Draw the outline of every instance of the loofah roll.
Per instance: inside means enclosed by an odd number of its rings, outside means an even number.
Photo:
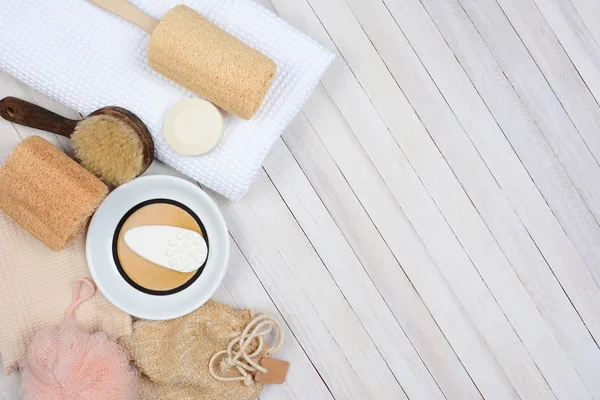
[[[46,140],[36,136],[25,139],[17,146],[0,170],[0,208],[21,226],[52,250],[59,251],[70,245],[78,234],[85,228],[89,218],[107,194],[109,189],[98,179]]]
[[[148,52],[149,63],[154,70],[205,98],[214,104],[244,119],[250,119],[259,108],[270,86],[276,71],[276,64],[269,58],[226,32],[192,9],[184,5],[179,5],[166,13],[152,34]]]

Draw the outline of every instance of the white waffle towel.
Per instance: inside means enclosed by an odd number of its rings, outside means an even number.
[[[135,5],[157,19],[175,5],[183,3],[195,9],[222,28],[273,59],[277,65],[276,77],[259,111],[251,121],[245,121],[231,115],[226,116],[225,138],[213,152],[199,157],[183,156],[172,150],[166,142],[163,131],[163,124],[167,111],[180,100],[195,95],[150,70],[147,60],[148,35],[132,24],[93,5],[85,0],[2,0],[0,15],[0,67],[23,82],[86,115],[101,107],[115,105],[131,110],[146,123],[155,140],[158,158],[186,175],[232,200],[238,200],[247,192],[271,147],[299,111],[333,59],[330,52],[267,9],[249,0],[131,0]]]

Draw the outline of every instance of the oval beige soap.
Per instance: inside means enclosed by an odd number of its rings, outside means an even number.
[[[196,98],[190,98],[177,103],[174,107],[170,109],[165,120],[164,130],[166,138],[169,144],[173,149],[181,154],[192,156],[196,156],[204,154],[214,149],[223,137],[224,127],[224,121],[223,116],[219,110],[212,104],[204,99]]]

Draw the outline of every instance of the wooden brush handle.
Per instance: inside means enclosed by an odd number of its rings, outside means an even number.
[[[94,4],[127,20],[128,20],[141,28],[151,35],[158,24],[159,21],[149,16],[136,7],[127,0],[89,0]]]
[[[61,135],[69,138],[74,131],[79,121],[68,119],[39,106],[18,98],[9,97],[0,100],[0,116],[6,120],[11,122]]]

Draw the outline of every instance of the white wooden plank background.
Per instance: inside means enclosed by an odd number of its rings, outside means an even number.
[[[248,196],[235,205],[212,193],[227,219],[232,240],[232,254],[228,276],[215,298],[239,307],[262,309],[282,320],[288,335],[280,356],[293,362],[286,384],[266,388],[260,399],[567,399],[600,398],[600,74],[600,3],[595,0],[261,0],[264,5],[329,48],[338,57],[295,121],[276,144]],[[0,120],[0,164],[20,140],[32,134],[42,135],[69,153],[68,140]],[[74,118],[79,115],[0,72],[0,96],[18,96]],[[148,173],[179,174],[157,162]]]

